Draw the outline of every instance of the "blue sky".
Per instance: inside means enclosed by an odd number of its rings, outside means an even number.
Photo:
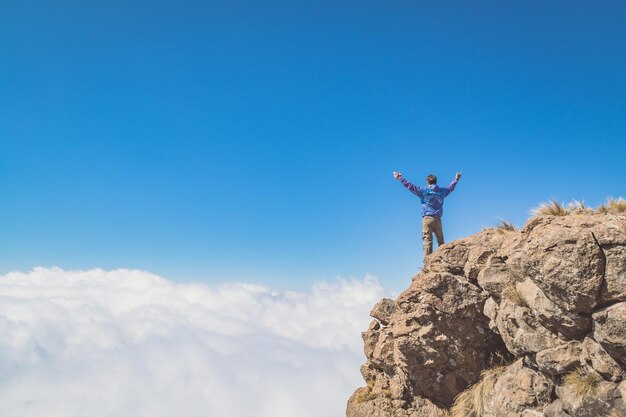
[[[248,281],[284,288],[303,288],[320,279],[374,274],[388,290],[402,290],[422,262],[418,200],[391,178],[395,169],[418,184],[431,172],[447,183],[458,169],[465,175],[447,202],[443,228],[449,240],[473,233],[503,217],[521,226],[531,208],[551,197],[596,205],[610,195],[625,195],[626,117],[626,7],[623,2],[543,2],[294,1],[132,1],[93,2],[29,0],[3,3],[0,18],[0,273],[42,265],[66,268],[141,268],[179,281]]]

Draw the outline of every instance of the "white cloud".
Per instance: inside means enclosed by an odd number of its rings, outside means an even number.
[[[308,292],[277,292],[259,285],[231,284],[212,287],[206,285],[177,283],[137,270],[104,270],[75,271],[38,268],[28,273],[10,273],[0,277],[0,414],[14,417],[71,417],[75,416],[156,417],[164,416],[245,417],[342,417],[348,396],[362,381],[358,368],[364,360],[360,332],[367,327],[369,310],[384,294],[375,278],[318,283]]]

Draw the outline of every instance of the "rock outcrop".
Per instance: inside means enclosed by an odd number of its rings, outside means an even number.
[[[487,229],[473,236],[444,245],[427,258],[424,268],[395,300],[384,299],[375,306],[371,314],[374,320],[363,334],[366,362],[360,369],[367,385],[357,390],[348,402],[347,417],[482,417],[539,417],[626,416],[626,386],[623,380],[626,368],[626,214],[589,212],[562,216],[543,215],[532,218],[519,231],[502,228]]]

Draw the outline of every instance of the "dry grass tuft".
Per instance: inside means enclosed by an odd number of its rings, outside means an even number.
[[[511,283],[504,288],[501,294],[502,297],[508,300],[517,305],[527,307],[528,305],[524,299],[519,292],[514,283]]]
[[[376,398],[376,395],[372,393],[372,389],[370,386],[366,386],[368,387],[359,388],[353,400],[357,403],[361,403],[372,400]]]
[[[593,213],[593,209],[585,205],[583,201],[572,200],[568,205],[567,208],[568,214],[582,214]]]
[[[574,214],[592,214],[596,213],[605,214],[626,214],[626,200],[621,197],[617,198],[610,197],[607,202],[602,204],[595,210],[581,201],[573,200],[566,205],[553,198],[548,202],[542,204],[530,212],[534,216],[564,216]]]
[[[484,413],[484,405],[489,398],[494,394],[495,383],[506,367],[501,366],[482,371],[481,376],[479,381],[461,393],[456,397],[455,402],[449,412],[450,417],[482,417]]]
[[[503,219],[499,219],[499,223],[495,226],[496,230],[503,231],[516,231],[516,228],[511,221]]]
[[[575,391],[577,395],[584,396],[584,395],[593,394],[600,383],[603,379],[597,373],[589,372],[583,368],[578,368],[564,377],[564,385],[571,387]]]
[[[531,211],[534,216],[542,216],[546,215],[557,216],[564,216],[569,214],[568,210],[564,203],[560,203],[555,199],[551,199],[550,201],[542,204]]]
[[[607,202],[601,205],[597,208],[597,212],[605,214],[611,213],[616,214],[621,214],[626,213],[626,201],[624,198],[620,197],[616,199],[611,196],[607,201]]]
[[[430,410],[430,412],[429,416],[432,417],[452,417],[450,413],[446,410],[442,409],[436,409],[434,410]],[[612,416],[611,416],[609,417],[614,417]],[[622,417],[620,416],[619,416],[617,417]]]

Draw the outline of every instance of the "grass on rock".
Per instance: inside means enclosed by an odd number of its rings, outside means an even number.
[[[458,395],[450,411],[450,417],[482,417],[484,413],[484,405],[489,398],[493,396],[496,381],[505,369],[503,365],[482,371],[479,381]]]
[[[574,200],[567,204],[560,202],[555,199],[551,199],[550,201],[543,203],[531,211],[532,216],[564,216],[574,214],[591,214],[595,213],[606,214],[626,214],[626,201],[623,197],[616,198],[610,197],[607,201],[599,206],[594,210],[593,208],[586,206],[584,202],[580,201]]]
[[[589,372],[583,368],[578,368],[565,376],[563,381],[565,386],[571,387],[575,391],[577,395],[583,396],[593,394],[596,390],[602,379],[596,372]]]

